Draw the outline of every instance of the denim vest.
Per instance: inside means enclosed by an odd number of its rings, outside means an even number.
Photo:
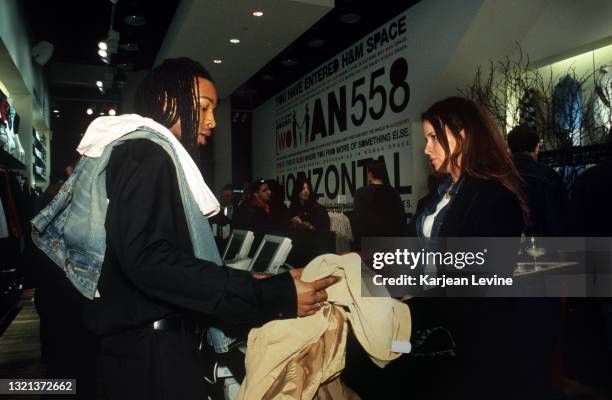
[[[137,130],[120,138],[107,146],[100,157],[94,158],[83,156],[70,177],[65,183],[56,197],[37,215],[32,219],[32,238],[35,244],[62,268],[68,278],[78,291],[89,299],[94,299],[106,251],[106,240],[105,221],[108,204],[105,169],[115,146],[134,139],[148,139],[161,146],[170,156],[174,164],[195,258],[223,265],[208,221],[202,214],[190,191],[175,149],[164,135],[148,127],[142,127]],[[215,348],[227,346],[235,340],[216,334],[214,338]]]

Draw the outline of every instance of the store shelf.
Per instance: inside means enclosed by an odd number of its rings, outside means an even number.
[[[0,148],[0,165],[2,165],[10,169],[26,169],[26,166],[22,162],[6,151],[4,149]]]

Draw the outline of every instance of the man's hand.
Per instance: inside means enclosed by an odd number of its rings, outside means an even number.
[[[295,269],[290,271],[293,278],[297,294],[297,313],[298,317],[302,317],[311,315],[318,311],[322,307],[322,303],[327,300],[327,294],[325,289],[341,280],[340,277],[331,276],[312,282],[305,282],[300,280],[302,269]]]
[[[301,224],[302,222],[300,218],[298,217],[300,216],[294,216],[291,220],[292,223],[297,224]]]

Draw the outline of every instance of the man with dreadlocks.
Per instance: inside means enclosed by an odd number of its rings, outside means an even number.
[[[198,146],[206,144],[216,124],[213,112],[217,104],[217,94],[211,76],[200,64],[185,58],[165,60],[148,75],[141,84],[136,94],[136,114],[97,118],[89,127],[78,148],[82,156],[73,174],[50,205],[33,219],[33,239],[42,250],[63,269],[73,285],[86,299],[83,312],[85,324],[100,337],[100,375],[107,398],[169,399],[206,398],[204,372],[198,361],[198,348],[203,337],[196,321],[219,320],[235,325],[256,326],[274,319],[312,315],[327,298],[325,289],[338,280],[331,277],[310,283],[300,281],[301,270],[260,280],[249,272],[223,268],[207,219],[219,211],[219,204],[206,185],[192,158]]]

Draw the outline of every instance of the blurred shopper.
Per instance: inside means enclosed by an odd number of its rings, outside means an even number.
[[[269,232],[272,228],[272,221],[270,216],[271,212],[271,207],[270,203],[272,194],[271,190],[267,182],[262,179],[257,179],[251,185],[249,189],[250,195],[248,201],[242,202],[234,214],[233,225],[233,229],[239,229],[248,230],[256,232]]]
[[[291,203],[289,209],[289,215],[292,227],[313,230],[321,230],[330,231],[330,218],[325,208],[318,203],[312,189],[312,185],[309,179],[301,173],[296,180],[291,197]]]
[[[270,203],[270,212],[271,230],[274,231],[284,230],[288,227],[289,223],[288,209],[283,200],[283,186],[277,181],[273,179],[266,180],[271,192]]]
[[[541,149],[541,141],[536,131],[525,124],[521,124],[508,133],[508,145],[513,154],[513,161],[521,177],[525,183],[524,189],[530,213],[530,220],[525,230],[526,234],[534,236],[548,236],[553,237],[562,236],[564,231],[564,223],[567,219],[564,210],[567,203],[567,197],[561,176],[553,169],[543,164],[538,162],[538,155]]]
[[[353,233],[356,247],[360,249],[362,237],[385,237],[402,236],[405,231],[406,214],[400,197],[397,192],[388,182],[388,177],[384,162],[380,161],[371,161],[367,166],[367,185],[357,190],[354,199],[354,211],[352,223]]]

